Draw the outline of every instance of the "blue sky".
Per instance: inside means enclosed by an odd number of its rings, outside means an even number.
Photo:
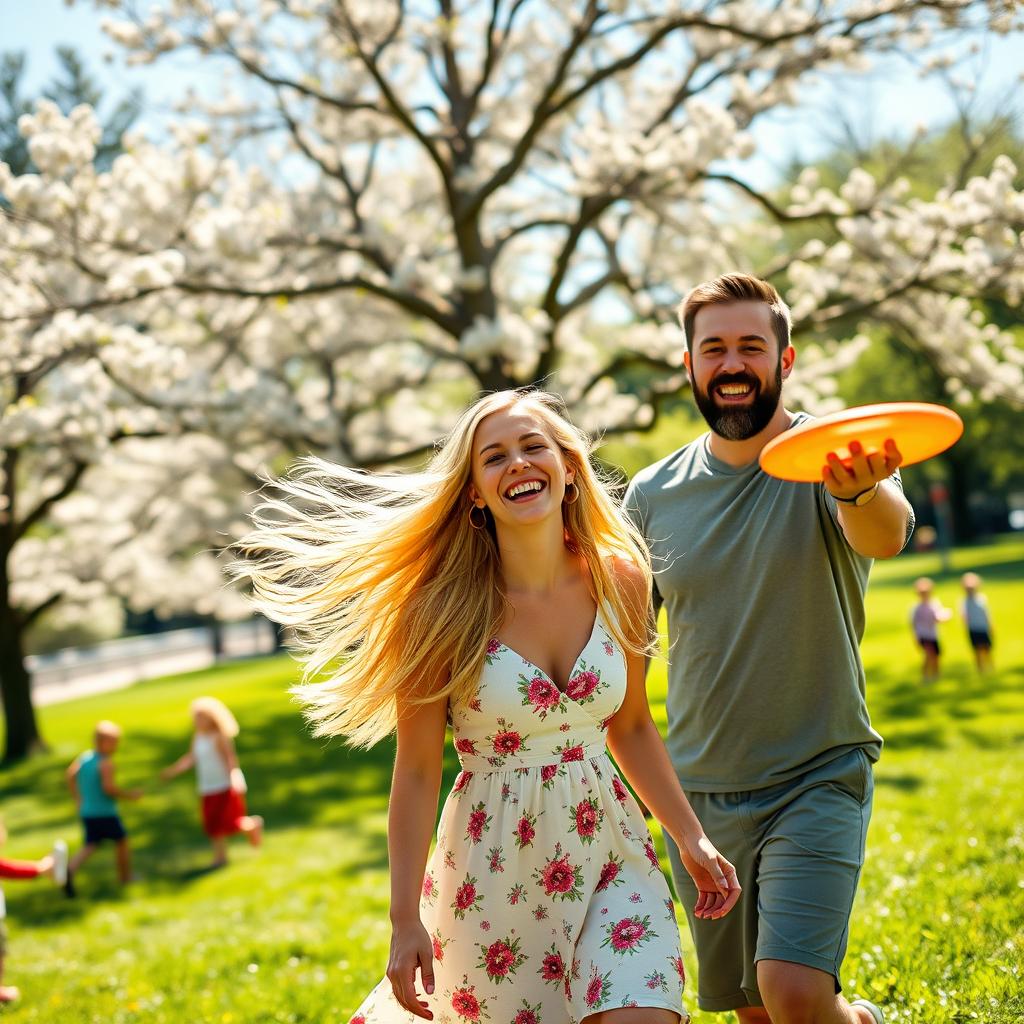
[[[804,109],[779,111],[756,127],[757,156],[744,167],[745,176],[762,186],[770,183],[793,153],[809,160],[823,151],[834,118],[837,95],[858,126],[876,136],[910,132],[918,123],[935,124],[950,120],[954,111],[948,93],[936,82],[922,82],[903,61],[890,63],[870,78],[859,77],[815,90]],[[193,58],[177,57],[143,68],[126,68],[118,56],[108,63],[103,57],[117,52],[99,28],[102,15],[82,0],[69,8],[63,0],[0,0],[2,34],[0,49],[20,49],[28,52],[28,90],[35,91],[56,71],[55,48],[62,43],[77,47],[113,98],[135,84],[143,87],[152,118],[191,85],[203,90],[204,79],[213,88],[221,77]],[[976,80],[981,100],[1002,108],[1014,84],[1019,88],[1024,67],[1024,38],[1020,35],[992,40],[983,56],[965,67],[964,77]]]

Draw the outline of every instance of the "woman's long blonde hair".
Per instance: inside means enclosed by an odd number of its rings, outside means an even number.
[[[636,603],[624,590],[613,560],[622,559],[638,567],[650,584],[650,560],[640,534],[619,510],[608,485],[591,464],[589,438],[566,419],[560,399],[538,390],[503,391],[479,399],[463,414],[422,472],[371,474],[306,456],[253,512],[255,529],[238,543],[243,558],[232,567],[234,576],[250,581],[256,606],[264,615],[292,630],[291,645],[303,667],[303,681],[293,689],[318,735],[344,735],[352,745],[370,746],[395,730],[399,708],[442,699],[471,700],[482,670],[488,641],[497,634],[507,610],[499,554],[490,514],[485,529],[474,529],[469,522],[473,439],[483,418],[516,406],[537,415],[575,473],[576,501],[562,505],[567,546],[586,560],[598,604],[612,609],[606,623],[618,642],[632,652],[648,652],[653,632],[650,621],[642,631],[628,627],[637,620]]]

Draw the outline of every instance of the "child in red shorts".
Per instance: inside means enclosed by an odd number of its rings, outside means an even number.
[[[190,750],[161,773],[161,779],[170,779],[191,768],[195,768],[204,829],[213,846],[213,868],[227,864],[227,838],[238,832],[244,832],[255,847],[262,839],[263,817],[248,814],[245,799],[246,787],[233,742],[239,731],[238,723],[224,703],[213,697],[200,697],[193,701],[190,708],[195,730]]]
[[[49,875],[62,885],[66,876],[68,859],[67,846],[63,841],[58,840],[54,847],[53,853],[35,861],[13,860],[0,857],[0,879],[30,879],[45,875]],[[2,889],[0,889],[0,1004],[10,1003],[18,999],[21,993],[17,987],[3,984],[4,962],[7,950],[6,907]],[[6,841],[7,836],[3,821],[0,818],[0,846]]]

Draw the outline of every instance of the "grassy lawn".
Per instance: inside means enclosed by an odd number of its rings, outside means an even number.
[[[44,709],[41,722],[53,754],[0,774],[2,809],[11,835],[6,855],[37,857],[60,835],[76,849],[80,838],[62,776],[66,764],[87,745],[92,722],[111,716],[126,729],[117,767],[121,784],[147,786],[144,800],[121,807],[133,841],[139,878],[125,895],[115,885],[111,852],[99,853],[80,875],[80,899],[68,901],[45,881],[6,883],[11,941],[5,977],[22,988],[23,1002],[0,1012],[5,1022],[61,1024],[151,1022],[343,1022],[383,971],[388,944],[385,815],[392,752],[388,744],[363,755],[310,740],[285,691],[293,674],[286,658],[237,664]],[[875,567],[864,651],[873,719],[888,743],[877,773],[875,811],[845,971],[846,989],[884,1004],[890,1021],[1007,1023],[1024,1021],[1024,795],[1020,756],[1024,734],[1024,536],[954,553],[951,572],[942,574],[937,555],[913,555]],[[206,876],[200,871],[208,858],[189,777],[161,785],[155,774],[188,747],[188,701],[206,691],[224,698],[243,724],[238,749],[250,784],[250,808],[268,819],[267,842],[257,853],[238,841],[230,869]],[[943,678],[924,688],[907,621],[916,576],[935,577],[938,595],[951,607],[959,603],[959,574],[970,568],[981,573],[994,615],[997,673],[978,679],[958,620],[945,625]],[[651,681],[655,699],[665,684],[661,674]],[[696,1013],[698,1023],[730,1019]],[[456,764],[450,754],[445,766],[449,783]],[[691,974],[695,959],[684,934]]]

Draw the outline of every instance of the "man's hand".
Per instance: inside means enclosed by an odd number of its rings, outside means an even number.
[[[902,462],[902,456],[894,440],[887,438],[882,452],[866,455],[860,441],[852,440],[848,446],[851,458],[848,464],[844,463],[834,451],[826,455],[827,465],[823,467],[823,481],[827,490],[837,499],[848,500],[868,490],[891,476]]]

